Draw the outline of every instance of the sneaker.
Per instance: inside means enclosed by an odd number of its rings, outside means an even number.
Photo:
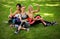
[[[16,31],[13,33],[18,34],[18,32]]]
[[[52,24],[47,23],[44,27],[50,26]]]
[[[29,31],[29,28],[26,28],[26,31]]]
[[[51,22],[51,25],[53,25],[57,24],[56,21],[55,22]]]

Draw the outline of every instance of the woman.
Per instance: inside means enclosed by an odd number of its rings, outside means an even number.
[[[21,4],[17,4],[16,6],[17,10],[13,13],[12,14],[12,9],[10,9],[10,15],[9,16],[10,20],[8,21],[10,25],[11,28],[14,24],[20,25],[21,21],[20,22],[21,16],[20,18],[21,8]]]
[[[43,19],[40,15],[38,15],[34,17],[34,13],[36,13],[40,11],[40,9],[39,5],[36,6],[38,6],[37,10],[33,10],[33,7],[31,6],[28,7],[28,14],[29,18],[26,19],[29,21],[30,25],[34,25],[40,23],[41,23],[45,26],[47,26],[55,24],[55,22],[52,23],[44,20]]]
[[[15,33],[17,34],[20,30],[21,29],[23,29],[29,31],[29,27],[30,25],[28,21],[27,23],[27,17],[28,17],[25,11],[25,7],[23,5],[21,8],[21,15],[20,13],[21,21],[21,26],[19,26]]]

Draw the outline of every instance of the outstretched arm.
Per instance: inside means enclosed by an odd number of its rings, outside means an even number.
[[[10,15],[12,15],[12,8],[10,8]]]
[[[10,15],[13,16],[18,12],[16,10],[13,14],[12,9],[11,7],[10,10]]]
[[[16,10],[13,14],[12,9],[11,7],[10,10],[10,15],[13,16],[15,15],[17,11]]]
[[[37,10],[33,10],[33,13],[36,13],[40,11],[40,7],[41,6],[37,5]]]
[[[15,15],[17,11],[16,10],[13,14],[12,12],[12,8],[10,8],[10,13],[8,17],[9,18],[10,18]]]
[[[16,15],[17,11],[15,11],[12,15],[12,16]]]
[[[8,17],[9,18],[13,17],[12,16],[12,8],[10,8],[10,13]]]

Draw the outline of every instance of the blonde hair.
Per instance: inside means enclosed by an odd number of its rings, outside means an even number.
[[[33,7],[32,5],[29,5],[28,8],[30,7],[34,8]]]

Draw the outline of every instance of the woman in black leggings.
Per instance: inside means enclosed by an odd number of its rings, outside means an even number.
[[[34,18],[36,19],[34,20],[28,17],[27,20],[29,21],[30,25],[33,25],[31,26],[41,23],[44,25],[44,27],[52,25],[56,23],[57,22],[49,22],[44,20],[40,20],[41,18],[41,16],[40,15],[36,15]],[[45,25],[41,22],[43,21],[47,24]]]

